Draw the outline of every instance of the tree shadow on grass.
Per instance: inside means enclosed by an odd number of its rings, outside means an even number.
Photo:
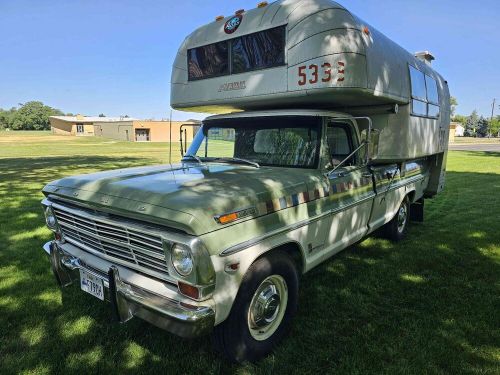
[[[136,318],[123,326],[111,322],[109,306],[80,291],[77,286],[61,291],[55,285],[48,261],[39,247],[51,237],[43,227],[43,216],[40,206],[40,190],[45,182],[79,171],[110,169],[149,163],[148,159],[126,158],[70,158],[49,158],[32,161],[13,159],[6,164],[4,159],[0,161],[0,197],[3,201],[0,211],[0,267],[0,343],[0,373],[17,373],[24,370],[73,373],[115,372],[122,373],[218,373],[222,372],[277,373],[310,373],[327,372],[350,373],[455,373],[494,372],[499,369],[494,357],[499,345],[499,273],[498,253],[500,230],[493,220],[500,207],[498,194],[487,201],[478,193],[483,187],[499,185],[499,175],[471,173],[448,173],[448,190],[426,204],[426,222],[413,226],[408,237],[399,244],[372,238],[346,250],[302,277],[299,310],[290,335],[271,356],[256,364],[238,366],[225,363],[213,351],[208,337],[183,341]]]

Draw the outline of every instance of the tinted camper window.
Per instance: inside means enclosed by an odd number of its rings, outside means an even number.
[[[194,80],[224,75],[229,73],[228,54],[228,45],[226,41],[217,43],[188,50],[188,76],[189,80]]]
[[[258,69],[262,69],[276,66],[284,64],[285,30],[284,26],[272,29],[263,31],[233,39],[231,44],[232,72],[235,74]]]
[[[246,35],[221,42],[195,48],[188,49],[187,64],[188,62],[188,80],[190,81],[245,72],[255,70],[273,67],[285,64],[285,26],[281,26],[275,28]]]
[[[411,95],[412,115],[435,118],[439,116],[439,98],[437,84],[435,79],[427,75],[410,65],[409,67],[411,88]]]

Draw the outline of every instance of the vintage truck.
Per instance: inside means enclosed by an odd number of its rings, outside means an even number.
[[[45,185],[43,203],[47,225],[56,237],[44,246],[59,285],[66,286],[76,282],[84,291],[109,302],[118,321],[124,322],[136,316],[183,338],[212,333],[216,347],[231,361],[254,361],[268,354],[287,332],[298,305],[299,276],[377,229],[395,241],[404,237],[410,219],[423,220],[424,199],[440,193],[444,185],[450,106],[447,82],[430,67],[431,53],[412,55],[341,6],[329,0],[283,0],[269,4],[262,2],[254,9],[219,18],[191,33],[180,47],[172,70],[171,103],[177,109],[215,113],[204,122],[178,164],[132,168],[64,178]]]

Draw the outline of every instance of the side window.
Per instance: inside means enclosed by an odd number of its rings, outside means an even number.
[[[426,74],[425,78],[426,82],[428,107],[427,110],[427,116],[432,117],[439,117],[439,101],[437,84],[436,80]]]
[[[425,74],[423,73],[412,66],[410,66],[411,90],[412,98],[421,100],[422,101],[426,101],[427,98],[426,95]]]
[[[435,79],[425,74],[409,64],[410,81],[411,85],[411,101],[412,115],[435,118],[439,116],[439,100],[437,84]]]
[[[436,82],[433,78],[427,75],[425,75],[426,86],[427,90],[427,99],[429,103],[432,103],[437,105],[439,104],[438,95],[437,83]]]
[[[333,165],[337,165],[349,155],[354,149],[353,140],[350,128],[347,125],[338,123],[330,123],[327,129],[327,140],[330,154]],[[352,160],[347,160],[346,165],[354,165],[356,161],[353,155]]]
[[[207,129],[207,133],[198,150],[196,155],[200,157],[233,157],[235,152],[235,132],[234,128],[220,128],[215,127]]]

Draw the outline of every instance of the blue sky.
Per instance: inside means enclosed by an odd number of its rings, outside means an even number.
[[[221,1],[191,0],[174,1],[124,0],[76,0],[50,1],[0,0],[0,108],[8,108],[30,100],[38,100],[67,112],[95,115],[103,113],[109,116],[126,114],[141,118],[168,118],[170,110],[169,102],[171,66],[178,47],[185,36],[198,26],[210,22],[218,15],[228,15],[241,8],[254,8],[259,0],[225,0]],[[474,108],[484,115],[490,116],[492,98],[500,99],[500,32],[499,28],[500,4],[499,0],[483,0],[479,2],[456,0],[409,0],[401,1],[349,0],[340,3],[411,52],[430,49],[436,57],[433,65],[448,81],[451,92],[459,101],[458,114],[469,114]],[[174,111],[174,119],[201,118],[204,116]]]

